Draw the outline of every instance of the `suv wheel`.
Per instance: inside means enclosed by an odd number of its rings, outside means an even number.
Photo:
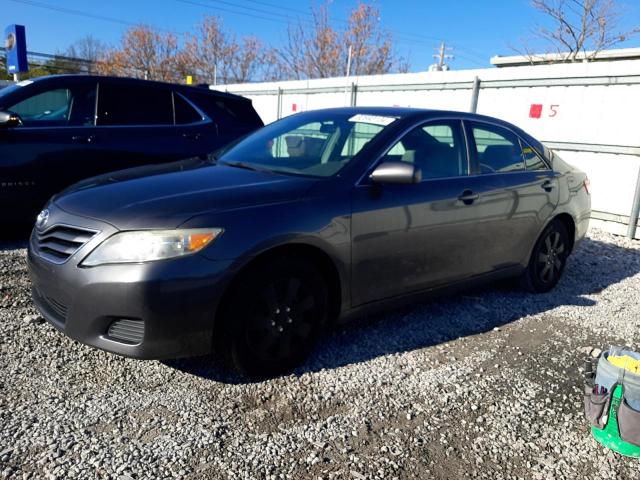
[[[228,363],[237,371],[250,377],[267,377],[288,372],[304,360],[313,349],[327,317],[328,291],[325,280],[312,263],[296,258],[278,258],[259,265],[244,274],[234,285],[222,316],[223,328],[222,343],[219,347]]]
[[[544,230],[535,244],[528,266],[522,278],[522,282],[525,288],[530,291],[536,293],[542,293],[547,292],[554,288],[558,282],[563,272],[569,253],[569,239],[566,227],[560,220],[553,220]]]

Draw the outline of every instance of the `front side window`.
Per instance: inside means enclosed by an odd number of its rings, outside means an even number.
[[[98,105],[97,124],[102,126],[163,125],[172,125],[174,121],[172,92],[168,89],[151,87],[146,85],[132,85],[100,83],[98,91]]]
[[[464,144],[460,134],[459,124],[455,122],[445,122],[441,123],[437,122],[415,128],[408,133],[390,149],[384,161],[399,161],[412,163],[421,169],[423,180],[450,177],[463,176],[468,174],[468,164],[463,148]]]
[[[521,171],[525,170],[525,166],[522,148],[518,137],[510,131],[498,126],[490,125],[472,125],[472,132],[475,142],[477,156],[481,174],[512,172]]]
[[[25,126],[52,125],[67,125],[70,115],[73,97],[70,90],[62,88],[46,91],[32,96],[7,107],[7,110],[18,115]]]
[[[233,164],[238,162],[284,173],[324,177],[330,176],[338,172],[370,142],[384,130],[387,126],[395,121],[397,117],[319,111],[312,113],[292,116],[269,125],[259,130],[223,153],[220,158],[221,163]]]

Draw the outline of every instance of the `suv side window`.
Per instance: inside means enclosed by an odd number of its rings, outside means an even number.
[[[8,110],[18,115],[25,126],[64,126],[68,124],[69,117],[71,110],[73,99],[70,89],[60,88],[39,93],[16,103],[16,104],[8,106]]]
[[[386,161],[400,161],[413,163],[421,169],[423,180],[438,178],[464,176],[468,174],[468,163],[464,151],[460,125],[458,121],[437,121],[415,128],[406,134],[390,149],[385,158]]]
[[[98,103],[97,124],[102,126],[161,125],[174,125],[172,92],[168,89],[158,88],[146,85],[125,85],[100,82],[98,90]]]
[[[174,92],[173,94],[175,114],[175,123],[178,125],[183,125],[200,122],[203,120],[202,115],[195,110],[191,104],[178,93]]]
[[[85,126],[92,126],[95,118],[95,99],[96,87],[95,83],[76,85],[70,88],[57,88],[37,93],[12,105],[8,105],[6,109],[20,116],[24,126],[29,127]]]
[[[518,137],[508,130],[498,126],[485,124],[475,124],[471,124],[473,137],[475,141],[477,157],[481,174],[487,174],[501,172],[506,172],[525,171],[525,166],[522,148]]]

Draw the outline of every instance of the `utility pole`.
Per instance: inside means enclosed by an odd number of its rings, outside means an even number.
[[[444,41],[442,41],[440,46],[437,51],[438,53],[432,56],[438,61],[429,67],[429,71],[440,71],[449,70],[449,66],[445,62],[450,59],[454,59],[454,56],[445,52],[454,50],[450,47],[447,47]]]

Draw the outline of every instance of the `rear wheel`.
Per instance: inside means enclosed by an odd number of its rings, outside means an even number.
[[[326,283],[313,264],[302,259],[290,259],[278,258],[261,264],[247,272],[235,283],[222,313],[223,330],[222,343],[219,347],[228,363],[239,372],[252,377],[266,377],[288,372],[305,359],[313,348],[321,332],[327,316],[328,296]]]
[[[536,293],[542,293],[547,292],[554,288],[558,282],[563,272],[569,253],[569,238],[567,230],[563,223],[558,220],[553,220],[544,230],[540,236],[534,247],[527,269],[523,275],[522,282],[525,288],[530,291]]]

